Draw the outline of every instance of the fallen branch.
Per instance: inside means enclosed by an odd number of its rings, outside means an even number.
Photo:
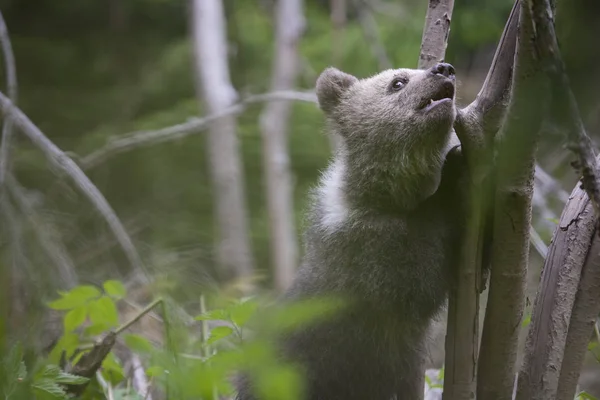
[[[10,116],[25,135],[29,137],[31,141],[40,148],[52,164],[71,178],[75,184],[88,198],[109,225],[129,261],[135,270],[142,271],[147,275],[144,265],[128,234],[112,208],[102,194],[71,158],[69,157],[50,140],[46,137],[40,129],[17,107],[4,94],[0,92],[0,108],[4,116]]]
[[[267,102],[282,100],[292,100],[315,103],[317,102],[316,95],[312,92],[280,91],[256,95],[251,95],[220,113],[200,118],[189,118],[187,122],[164,128],[158,130],[133,132],[109,139],[108,143],[99,149],[81,158],[79,162],[83,169],[90,169],[96,167],[109,158],[118,154],[133,150],[142,147],[179,139],[199,132],[207,128],[212,122],[225,117],[239,114],[245,110],[247,106],[254,103]]]

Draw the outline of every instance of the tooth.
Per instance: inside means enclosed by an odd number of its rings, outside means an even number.
[[[434,102],[432,98],[431,100],[430,98],[429,105],[433,104],[433,102]]]

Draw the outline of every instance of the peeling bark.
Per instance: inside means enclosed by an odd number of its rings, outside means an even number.
[[[600,270],[600,237],[596,230],[592,235],[592,242],[587,253],[580,277],[579,284],[571,314],[559,379],[556,400],[570,400],[574,398],[584,359],[587,352],[590,336],[594,329],[594,325],[600,312]],[[578,224],[586,227],[591,224],[596,226],[598,218],[594,215],[592,206],[587,202],[586,207],[587,213],[581,214]],[[573,231],[573,235],[579,234]]]
[[[582,267],[589,249],[595,229],[596,218],[594,216],[593,208],[585,191],[576,186],[563,212],[549,248],[549,253],[544,265],[539,287],[534,304],[530,327],[527,337],[523,367],[519,373],[518,399],[550,399],[556,396],[564,349],[566,344],[572,307],[574,303]]]

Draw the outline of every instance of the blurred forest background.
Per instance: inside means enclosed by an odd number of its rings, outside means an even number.
[[[172,127],[211,114],[199,85],[193,35],[195,22],[190,2],[179,0],[1,0],[0,5],[12,42],[18,80],[18,105],[50,139],[76,161],[109,202],[124,225],[142,259],[146,273],[132,267],[105,221],[68,178],[51,166],[37,147],[17,131],[11,144],[10,197],[15,219],[21,221],[21,258],[14,255],[14,237],[3,224],[0,245],[0,258],[6,278],[1,284],[11,309],[10,328],[29,338],[44,336],[43,349],[55,340],[39,324],[47,314],[46,302],[79,284],[100,285],[108,279],[120,280],[137,291],[132,300],[142,305],[159,293],[191,312],[198,312],[199,294],[242,287],[231,279],[248,270],[262,289],[278,288],[270,221],[261,117],[268,103],[257,101],[247,105],[237,116],[235,128],[242,165],[243,197],[250,248],[247,267],[224,271],[219,267],[217,198],[210,171],[213,160],[230,161],[210,151],[206,129],[187,130],[185,135],[174,134],[90,161],[88,156],[120,137]],[[297,45],[297,73],[291,88],[303,99],[309,95],[320,72],[331,65],[362,78],[386,68],[416,67],[427,4],[424,0],[306,0],[301,10],[305,28]],[[227,51],[231,82],[240,99],[273,91],[273,67],[276,55],[276,5],[274,0],[223,0],[227,34]],[[479,91],[513,2],[512,0],[456,0],[446,60],[455,66],[459,83],[458,102],[467,105]],[[309,192],[330,158],[335,144],[326,134],[323,115],[312,101],[290,101],[291,112],[281,129],[286,138],[292,187],[290,225],[298,249],[295,263],[301,255],[301,233]],[[595,141],[600,133],[599,52],[589,29],[600,21],[600,4],[590,0],[580,0],[558,3],[558,31],[562,51],[590,134]],[[562,146],[563,136],[548,123],[540,144],[534,201],[531,291],[536,287],[545,250],[564,204],[577,178],[569,165],[570,155]],[[148,284],[137,278],[146,274],[154,279]]]

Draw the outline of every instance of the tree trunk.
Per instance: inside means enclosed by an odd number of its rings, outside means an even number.
[[[287,137],[292,104],[287,100],[268,102],[260,118],[263,143],[263,153],[270,227],[272,262],[274,269],[275,286],[278,291],[283,291],[289,286],[294,276],[298,255],[297,235],[295,229],[293,199],[293,179],[290,168]],[[297,44],[304,30],[303,0],[279,0],[276,7],[276,43],[271,85],[271,92],[293,89],[299,66]]]
[[[253,262],[247,230],[247,221],[244,184],[236,131],[236,120],[234,116],[227,116],[211,122],[207,139],[207,154],[213,186],[217,236],[217,263],[225,279],[249,277],[253,271]],[[192,0],[192,33],[195,61],[198,98],[204,103],[207,114],[219,114],[234,104],[238,97],[231,84],[227,54],[226,25],[222,0]]]
[[[511,100],[498,145],[496,190],[490,288],[483,329],[478,374],[477,398],[484,400],[505,400],[512,399],[514,384],[516,355],[525,299],[525,283],[529,253],[529,236],[531,220],[531,204],[535,164],[534,157],[537,140],[547,96],[537,58],[532,46],[533,29],[528,5],[523,0],[520,7],[519,28]]]
[[[579,276],[590,245],[595,227],[593,209],[585,192],[579,188],[575,188],[564,210],[552,241],[543,269],[538,292],[534,304],[533,312],[525,349],[524,364],[519,374],[519,399],[540,399],[555,398],[562,361],[563,351],[567,338],[568,322],[579,281]]]

